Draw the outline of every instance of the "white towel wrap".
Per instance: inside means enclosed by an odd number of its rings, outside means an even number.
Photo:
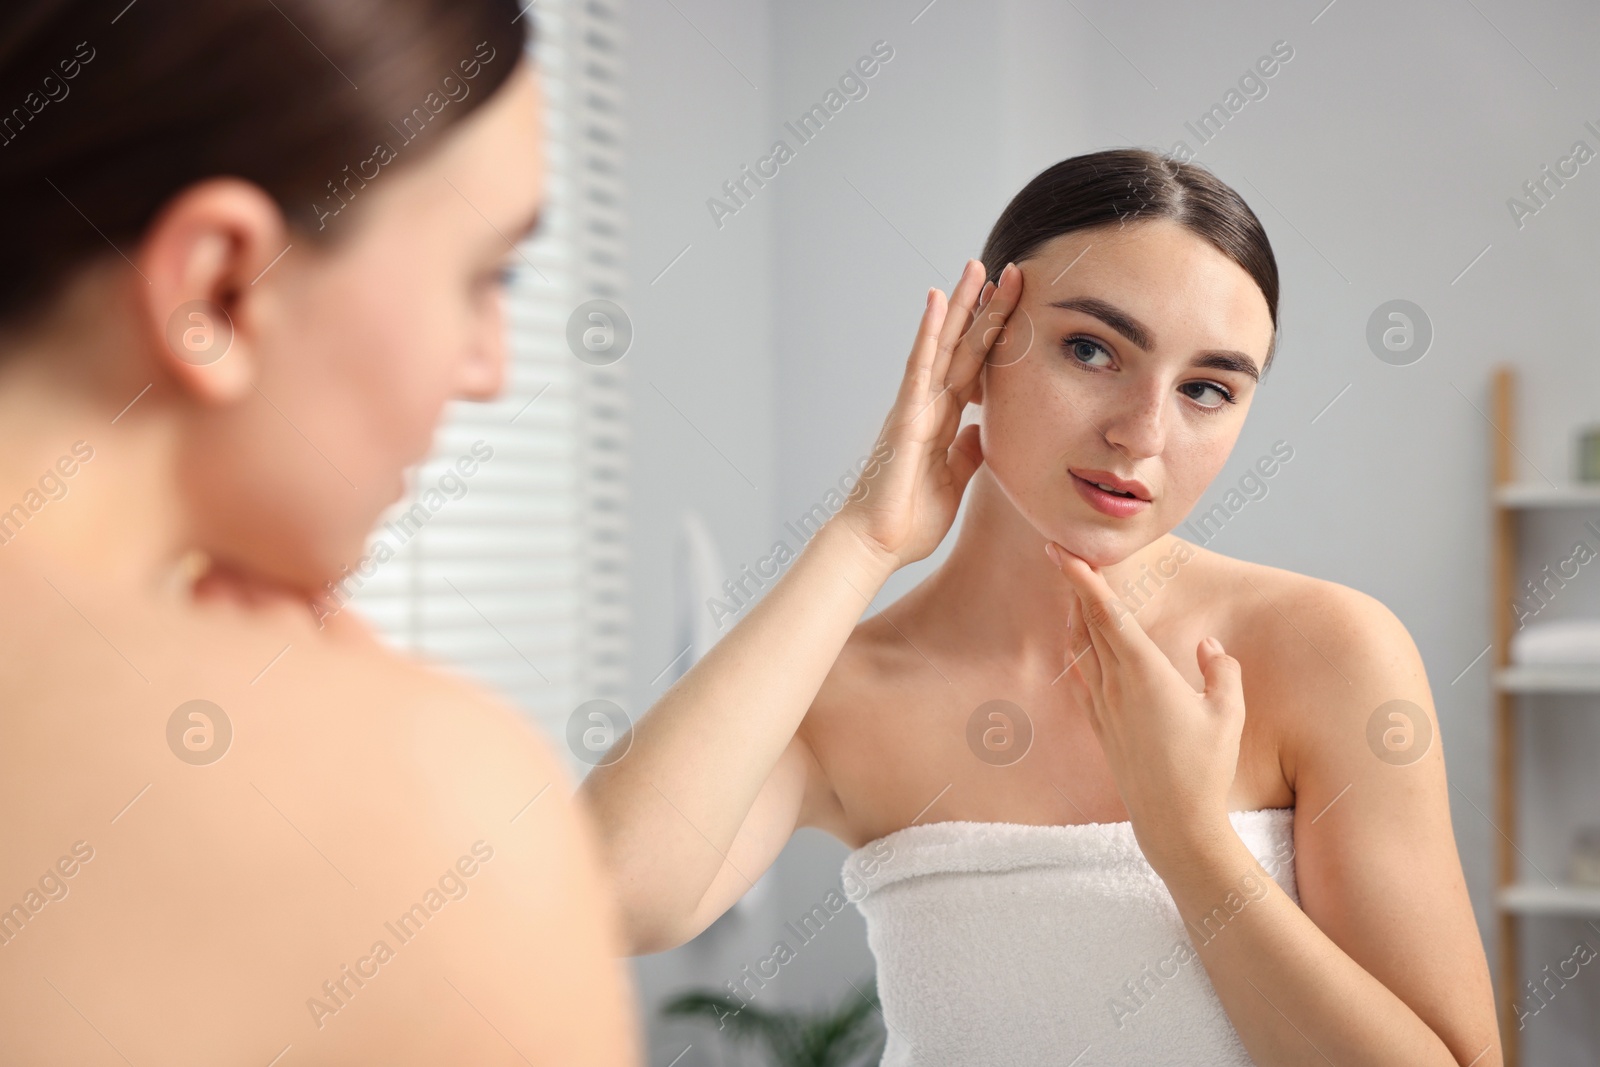
[[[1000,822],[948,821],[909,826],[851,851],[844,864],[844,880],[866,922],[889,1037],[880,1067],[1008,1065],[1098,1067],[1171,1064],[1250,1067],[1252,1063],[1192,946],[1226,934],[1228,921],[1272,890],[1261,880],[1242,882],[1197,930],[1184,925],[1169,891],[1140,851],[1130,822],[1042,826]],[[1292,807],[1229,812],[1235,830],[1266,871],[1296,903]]]

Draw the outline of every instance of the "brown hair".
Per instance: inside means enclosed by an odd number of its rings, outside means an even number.
[[[310,241],[323,241],[350,227],[328,219],[353,202],[376,166],[402,165],[439,142],[438,132],[465,117],[506,80],[534,33],[515,0],[169,0],[132,4],[124,0],[29,0],[7,5],[0,14],[0,202],[8,211],[0,235],[0,324],[29,320],[89,260],[126,253],[166,202],[190,184],[212,176],[234,176],[254,182],[279,203],[289,224]]]
[[[1262,372],[1269,368],[1276,350],[1279,279],[1273,251],[1258,218],[1236,192],[1203,167],[1141,148],[1111,149],[1073,157],[1054,164],[1033,178],[1010,202],[993,225],[980,258],[993,282],[1007,263],[1023,261],[1056,236],[1104,224],[1169,219],[1190,229],[1240,266],[1255,281],[1267,303],[1274,331]]]

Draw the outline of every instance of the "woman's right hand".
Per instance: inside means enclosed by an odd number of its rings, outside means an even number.
[[[1022,287],[1021,270],[1009,263],[995,285],[984,281],[986,272],[978,260],[969,260],[947,304],[943,291],[932,287],[898,394],[878,436],[873,455],[888,454],[868,467],[836,517],[874,551],[898,567],[926,557],[938,546],[953,523],[963,491],[983,459],[976,423],[957,432],[964,408],[974,390],[984,362],[1019,300]]]

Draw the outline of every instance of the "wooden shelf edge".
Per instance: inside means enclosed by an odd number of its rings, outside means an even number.
[[[1491,496],[1492,503],[1502,508],[1519,509],[1545,507],[1600,508],[1600,485],[1576,483],[1553,487],[1536,483],[1508,483],[1494,487]]]
[[[1574,885],[1549,886],[1532,883],[1520,883],[1497,890],[1495,901],[1496,909],[1522,915],[1541,915],[1577,917],[1600,914],[1600,886]]]
[[[1600,664],[1591,665],[1523,664],[1498,669],[1493,672],[1492,684],[1497,691],[1509,694],[1540,693],[1573,693],[1600,692]]]

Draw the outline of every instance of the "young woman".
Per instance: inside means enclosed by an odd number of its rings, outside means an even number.
[[[1146,1063],[1496,1065],[1501,1056],[1488,973],[1455,847],[1437,722],[1420,656],[1403,625],[1379,601],[1344,586],[1220,556],[1173,534],[1225,464],[1273,354],[1278,288],[1275,260],[1257,218],[1235,193],[1202,168],[1142,151],[1119,149],[1066,160],[1041,173],[1010,203],[948,300],[932,290],[870,473],[758,604],[636,724],[624,759],[590,772],[580,791],[595,805],[634,953],[656,952],[692,939],[752,885],[800,825],[823,828],[854,849],[845,876],[862,887],[888,1031],[885,1063]],[[891,572],[934,551],[966,493],[967,513],[949,557],[908,595],[858,622]],[[957,433],[968,404],[980,418]]]
[[[319,593],[353,561],[452,397],[490,398],[504,377],[499,278],[543,197],[539,91],[524,51],[527,18],[511,0],[219,0],[126,4],[55,0],[9,6],[0,17],[0,101],[0,187],[9,208],[0,250],[0,604],[0,1061],[9,1064],[637,1064],[639,1043],[614,915],[565,767],[512,709],[474,687],[388,652],[352,612],[313,611]]]

